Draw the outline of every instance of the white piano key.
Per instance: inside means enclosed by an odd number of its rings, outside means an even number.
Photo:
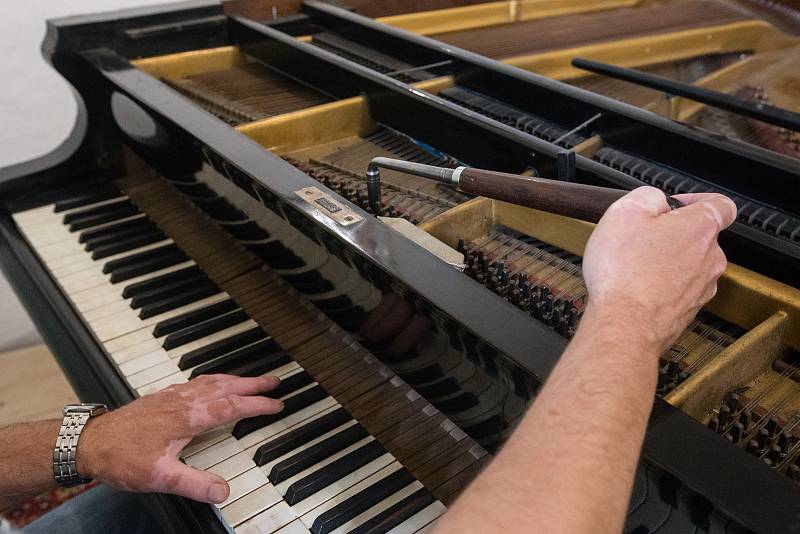
[[[351,484],[352,480],[347,480],[350,476],[346,477],[298,503],[292,507],[307,527],[311,528],[315,520],[323,513],[390,475],[402,467],[399,462],[394,461],[380,470],[358,480],[355,484]],[[354,472],[352,476],[358,476],[362,470],[368,472],[368,467],[387,456],[392,456],[387,454]],[[346,484],[350,484],[349,487],[342,487]]]
[[[435,521],[447,510],[443,503],[436,501],[418,512],[413,516],[389,530],[387,534],[406,534],[418,532]]]
[[[175,366],[175,363],[171,360],[163,349],[158,350],[125,362],[119,365],[119,369],[123,376],[127,377],[154,366],[160,364],[168,362]]]
[[[351,530],[356,528],[372,518],[386,510],[424,487],[419,481],[415,481],[400,490],[389,497],[333,530],[330,534],[345,534]]]
[[[156,381],[151,383],[141,388],[136,389],[138,394],[141,396],[148,394],[157,392],[172,385],[179,384],[187,382],[186,378],[180,372],[176,372]]]
[[[296,520],[275,532],[275,534],[311,534],[310,532],[300,520]]]
[[[187,261],[172,266],[138,276],[117,284],[111,284],[110,279],[106,285],[88,289],[84,291],[70,295],[70,299],[74,302],[77,308],[82,312],[96,307],[102,305],[122,299],[122,294],[125,287],[140,282],[194,265],[194,261]]]
[[[216,474],[222,477],[226,480],[229,480],[256,466],[251,456],[247,455],[246,452],[240,452],[218,463],[207,469],[208,471]]]
[[[303,370],[296,361],[292,361],[269,372],[267,375],[275,376],[282,379]]]
[[[152,332],[148,329],[143,329],[120,337],[133,336],[142,337],[141,341],[134,343],[124,348],[117,350],[110,349],[110,346],[114,346],[113,342],[120,339],[119,337],[104,343],[106,349],[117,364],[121,364],[136,358],[162,349],[160,340],[152,337]]]
[[[143,329],[141,329],[115,338],[104,343],[105,347],[111,354],[118,353],[147,341],[154,341],[154,340],[150,331]]]
[[[92,262],[89,253],[71,255],[74,261],[65,262],[63,266],[51,269],[52,274],[58,281],[79,272],[93,272],[98,277],[105,277],[106,275],[102,270],[102,264],[98,262]],[[81,261],[77,261],[79,257]]]
[[[132,375],[125,377],[132,388],[138,389],[164,378],[178,371],[178,368],[175,362],[171,360],[166,361],[138,372]]]
[[[415,534],[429,534],[433,532],[438,521],[435,521],[417,531]]]
[[[296,515],[292,510],[285,502],[281,501],[270,508],[258,514],[245,522],[235,529],[235,534],[270,534],[287,525],[297,519]]]
[[[331,397],[327,397],[272,424],[259,429],[241,438],[239,441],[243,448],[247,448],[257,443],[275,435],[293,426],[326,409],[340,405]]]
[[[261,466],[262,470],[267,474],[269,474],[272,468],[278,463],[305,450],[314,445],[358,423],[354,419],[344,424],[316,438],[305,443],[301,446]],[[295,428],[300,428],[313,422],[317,418],[313,418],[305,421]]]
[[[91,324],[100,323],[100,321],[106,319],[110,316],[113,316],[112,319],[118,319],[123,317],[132,316],[138,319],[136,314],[137,310],[132,309],[130,305],[130,298],[123,300],[118,300],[109,303],[104,306],[86,311],[81,314],[82,319]]]
[[[228,438],[194,454],[184,456],[184,461],[189,465],[198,469],[205,470],[243,451],[242,447],[237,440],[233,436],[229,436]]]
[[[226,439],[231,437],[231,431],[234,424],[230,424],[207,431],[197,436],[185,447],[181,453],[181,457],[185,458],[192,455]]]
[[[228,499],[217,506],[224,509],[224,508],[238,499],[262,486],[269,484],[267,477],[258,468],[255,467],[228,481],[230,492]]]
[[[223,517],[230,527],[235,527],[247,520],[281,502],[281,498],[274,488],[271,484],[266,484],[243,496],[239,499],[222,508],[221,512]]]
[[[276,489],[281,495],[285,495],[291,485],[311,474],[316,472],[341,458],[346,455],[375,440],[373,436],[369,436],[335,453],[316,464],[285,480],[276,485]],[[268,469],[265,465],[260,468],[268,475],[272,468],[271,465]]]

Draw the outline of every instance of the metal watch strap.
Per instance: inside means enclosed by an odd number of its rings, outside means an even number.
[[[55,444],[53,456],[53,471],[56,482],[63,487],[72,487],[89,482],[91,479],[81,478],[77,470],[77,448],[80,436],[86,424],[91,417],[106,412],[107,406],[100,404],[82,404],[64,406],[64,418]]]

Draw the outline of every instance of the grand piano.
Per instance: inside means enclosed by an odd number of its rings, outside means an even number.
[[[50,21],[43,55],[72,86],[81,111],[72,136],[42,159],[0,170],[0,264],[82,400],[120,405],[153,391],[210,373],[277,374],[286,410],[275,416],[254,418],[199,436],[181,455],[187,464],[225,476],[232,489],[229,500],[214,507],[167,495],[147,496],[167,532],[250,533],[426,532],[506,440],[572,336],[586,300],[580,261],[592,224],[459,191],[398,172],[384,172],[378,208],[370,202],[364,173],[373,157],[384,156],[445,167],[467,166],[628,189],[648,183],[667,192],[720,191],[734,198],[740,217],[720,238],[731,264],[719,282],[719,292],[661,359],[658,388],[631,499],[625,532],[694,533],[795,532],[800,526],[800,294],[799,134],[770,122],[575,68],[572,59],[581,57],[633,68],[750,102],[797,110],[798,13],[792,3],[605,0],[590,3],[565,0],[348,2],[234,0],[192,2]]]

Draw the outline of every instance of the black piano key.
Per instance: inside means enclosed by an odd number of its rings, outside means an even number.
[[[242,355],[228,354],[247,348],[255,354],[259,351],[264,355],[279,351],[280,347],[272,339],[267,336],[261,327],[256,326],[250,330],[222,339],[186,353],[181,357],[178,365],[181,370],[186,370],[211,361],[224,355],[231,358],[242,357]],[[249,347],[257,342],[259,346]],[[202,374],[210,374],[208,371]]]
[[[121,222],[107,225],[100,228],[89,229],[82,232],[79,236],[79,243],[85,243],[86,251],[91,251],[100,246],[106,245],[125,238],[142,233],[151,232],[159,228],[146,217],[138,217],[138,218],[126,220]]]
[[[282,380],[278,387],[262,395],[272,398],[281,398],[292,393],[293,393],[301,388],[309,385],[314,382],[313,378],[307,371],[301,371]]]
[[[147,304],[160,301],[208,284],[213,284],[203,272],[189,277],[167,283],[163,283],[159,287],[138,293],[131,298],[130,306],[134,309],[138,309]]]
[[[68,225],[69,231],[74,232],[102,224],[108,223],[135,215],[140,213],[139,209],[128,200],[110,203],[102,206],[68,214],[64,216],[64,224]]]
[[[233,326],[247,320],[249,316],[242,310],[237,310],[202,322],[188,327],[168,335],[165,339],[162,345],[165,350],[169,350]]]
[[[159,230],[154,230],[156,231],[134,236],[112,243],[95,248],[92,252],[91,257],[94,260],[99,260],[117,254],[162,241],[167,237]]]
[[[378,514],[368,520],[349,532],[348,534],[374,534],[385,533],[413,516],[435,502],[433,495],[426,488],[422,488]]]
[[[161,337],[170,333],[180,330],[189,326],[234,310],[239,308],[232,299],[227,299],[222,301],[164,320],[156,324],[153,333],[153,337]],[[140,314],[141,317],[147,307],[145,306]]]
[[[343,408],[339,408],[321,417],[316,419],[294,430],[279,436],[260,446],[253,457],[256,465],[261,466],[278,458],[325,434],[346,423],[352,419],[349,413]]]
[[[383,479],[323,513],[315,520],[311,528],[312,534],[326,534],[349,521],[373,506],[415,481],[414,476],[404,468],[401,468]]]
[[[193,278],[200,274],[204,274],[202,270],[196,265],[177,270],[128,285],[123,290],[122,294],[123,298],[131,298],[139,294],[153,290],[170,283],[189,278]]]
[[[110,281],[113,283],[118,283],[179,264],[188,260],[188,257],[183,252],[179,250],[129,266],[118,268],[111,272]]]
[[[112,273],[117,270],[134,266],[155,259],[161,258],[180,251],[176,244],[171,243],[162,246],[106,262],[103,267],[103,273]]]
[[[93,217],[97,215],[105,214],[110,212],[114,212],[118,209],[123,207],[132,206],[133,204],[129,198],[119,198],[121,199],[98,206],[94,206],[79,210],[66,214],[62,218],[63,225],[69,225],[77,221]]]
[[[195,368],[190,376],[194,377],[201,374],[230,373],[234,369],[250,361],[257,359],[274,361],[272,368],[276,368],[287,363],[291,360],[270,337],[234,349],[219,355],[214,355],[220,351],[213,347],[210,354],[199,351],[192,351],[183,356],[179,363],[179,368],[183,370]]]
[[[240,365],[227,370],[225,373],[243,377],[252,377],[264,375],[275,369],[292,361],[290,356],[284,352],[278,352],[266,358],[253,358],[240,364]]]
[[[369,433],[359,424],[354,424],[331,436],[279,462],[271,468],[268,478],[273,484],[277,484],[315,465],[362,440],[369,437]],[[381,451],[378,456],[385,452],[378,442],[374,441],[364,446],[376,444]],[[338,460],[321,469],[324,470],[331,465],[336,464]],[[356,469],[349,469],[347,473],[354,471]],[[349,454],[339,459],[344,460]]]
[[[327,392],[320,386],[318,385],[284,400],[284,409],[277,414],[253,417],[241,420],[237,422],[232,432],[233,436],[239,439],[257,430],[280,420],[328,397]]]
[[[145,305],[140,309],[139,318],[144,319],[149,318],[181,307],[218,294],[222,291],[215,284],[208,284],[164,300]]]
[[[55,202],[54,211],[60,212],[81,207],[103,201],[112,199],[123,195],[116,187],[110,184],[95,184],[92,191],[88,191],[80,194],[76,194],[64,199]]]

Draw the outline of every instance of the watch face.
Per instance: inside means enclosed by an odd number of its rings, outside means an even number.
[[[107,409],[107,406],[103,404],[91,403],[82,403],[84,404],[72,405],[66,405],[64,408],[64,414],[77,413],[87,413],[91,414],[96,411],[101,410]]]

